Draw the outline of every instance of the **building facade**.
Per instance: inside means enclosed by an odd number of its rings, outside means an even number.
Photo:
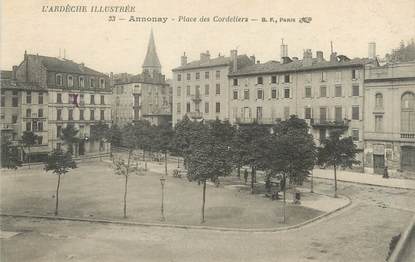
[[[238,55],[236,50],[232,50],[229,58],[221,55],[215,58],[211,58],[208,51],[200,54],[200,60],[193,61],[188,63],[185,53],[181,58],[181,65],[173,70],[173,125],[179,121],[186,115],[192,119],[199,120],[203,119],[208,120],[213,120],[217,119],[224,120],[229,120],[229,86],[228,75],[233,72],[248,65],[254,64],[253,59],[245,55]]]
[[[171,123],[172,99],[172,93],[170,85],[166,81],[165,77],[161,72],[161,65],[157,53],[153,33],[151,30],[147,52],[142,67],[142,73],[134,75],[123,73],[111,76],[113,92],[112,100],[113,118],[114,123],[120,126],[139,120],[147,120],[153,125],[158,125],[166,123]]]
[[[73,154],[76,156],[88,154],[102,153],[102,151],[108,150],[109,145],[96,142],[91,136],[91,131],[98,122],[111,125],[111,106],[110,102],[111,94],[108,76],[87,67],[83,63],[79,64],[67,59],[27,54],[25,52],[24,59],[19,66],[13,67],[11,86],[20,87],[17,100],[20,110],[17,118],[21,127],[18,131],[17,137],[21,137],[22,131],[32,131],[39,136],[39,145],[44,147],[41,151],[46,153],[63,145],[61,137],[62,129],[69,125],[73,125],[79,132],[80,143],[75,145]],[[12,106],[14,97],[12,92]]]
[[[415,177],[415,62],[400,63],[389,64],[378,67],[367,67],[365,73],[365,79],[364,83],[365,93],[364,101],[365,107],[365,131],[364,135],[365,147],[365,171],[371,173],[383,174],[385,166],[387,166],[391,175],[396,176],[404,175],[413,178]]]

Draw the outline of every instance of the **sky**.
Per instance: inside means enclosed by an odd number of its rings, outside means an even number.
[[[325,59],[329,57],[331,40],[335,52],[351,57],[368,57],[368,42],[376,42],[377,53],[381,58],[388,52],[399,45],[400,40],[409,40],[415,37],[415,0],[356,0],[352,1],[338,0],[220,0],[169,0],[136,0],[33,0],[29,1],[17,0],[2,0],[1,4],[0,51],[0,66],[2,70],[11,70],[12,65],[17,65],[22,61],[25,49],[28,53],[59,57],[59,49],[65,49],[66,58],[79,63],[84,62],[86,66],[105,73],[115,72],[140,73],[147,47],[151,28],[153,29],[158,54],[162,67],[162,72],[171,78],[171,69],[180,65],[180,56],[186,51],[189,61],[199,59],[200,53],[209,50],[212,58],[220,54],[229,56],[231,49],[237,49],[239,54],[255,55],[259,61],[279,60],[281,39],[288,45],[288,56],[302,57],[304,49],[311,49],[315,57],[315,51],[323,50]],[[116,13],[116,22],[107,21],[112,13],[76,13],[42,12],[42,7],[55,5],[88,6],[135,6],[135,13]],[[259,20],[246,23],[178,22],[179,16],[195,17],[236,16]],[[311,23],[279,23],[260,22],[262,17],[289,18],[311,17]],[[135,22],[128,22],[130,15],[144,17],[168,17],[167,23]],[[128,19],[122,21],[118,18]]]

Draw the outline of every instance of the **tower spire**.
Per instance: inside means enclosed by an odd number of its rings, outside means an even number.
[[[156,50],[155,42],[154,37],[153,31],[151,28],[150,36],[147,49],[147,52],[142,66],[143,72],[146,71],[152,75],[154,71],[155,72],[161,73],[161,64],[158,57]]]

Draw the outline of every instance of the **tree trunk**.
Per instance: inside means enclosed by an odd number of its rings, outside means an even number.
[[[255,168],[256,167],[252,166],[251,173],[251,193],[254,194],[254,178]]]
[[[332,166],[334,167],[334,196],[335,198],[339,197],[337,195],[337,174],[336,170],[337,172],[336,168],[337,169],[336,165]]]
[[[203,192],[202,203],[201,218],[201,223],[204,223],[205,221],[205,213],[204,215],[205,207],[205,202],[206,186],[206,180],[204,180],[203,183]]]
[[[181,157],[177,156],[177,168],[180,168],[180,158]]]
[[[242,167],[238,166],[237,171],[237,176],[240,180],[240,174],[241,168]]]
[[[59,196],[60,180],[61,176],[62,175],[58,174],[58,180],[56,192],[56,199],[55,212],[55,216],[59,215],[58,214],[58,210]]]
[[[313,178],[314,166],[313,169],[311,171],[311,175],[310,188],[310,192],[313,193],[314,193],[313,186],[314,188],[313,182]]]
[[[165,175],[167,178],[168,173],[167,166],[167,151],[164,152],[165,164]]]
[[[283,223],[286,223],[286,185],[287,187],[286,182],[286,176],[284,172],[283,177],[283,181],[284,185],[283,190]]]
[[[30,163],[30,145],[28,148],[28,168],[30,169],[31,168]]]
[[[147,171],[147,161],[145,157],[145,150],[143,150],[143,156],[144,166],[144,170]]]
[[[130,164],[131,157],[132,153],[132,149],[130,149],[128,157],[127,168],[125,178],[125,184],[124,201],[124,210],[123,208],[124,214],[124,218],[128,217],[127,216],[127,191],[128,179]]]

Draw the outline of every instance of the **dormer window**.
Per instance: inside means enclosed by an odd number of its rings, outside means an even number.
[[[100,79],[100,88],[105,88],[105,80],[104,79]]]
[[[85,86],[85,81],[83,76],[80,76],[79,79],[79,86],[82,88],[86,87]]]
[[[73,76],[72,75],[68,75],[67,79],[68,83],[68,87],[73,87],[74,81],[73,80]]]
[[[61,86],[63,85],[63,81],[62,76],[61,74],[56,74],[56,85]]]
[[[263,83],[263,77],[261,76],[259,77],[257,77],[257,84],[262,85]]]

